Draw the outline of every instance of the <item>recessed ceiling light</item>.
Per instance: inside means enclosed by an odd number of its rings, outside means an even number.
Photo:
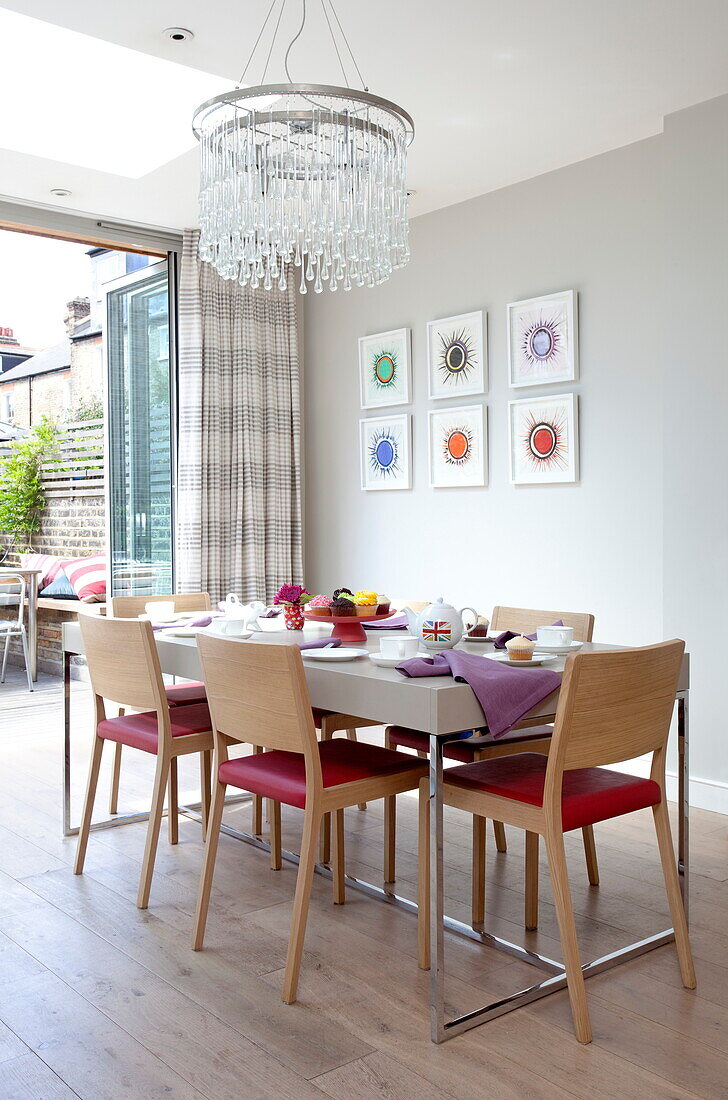
[[[56,197],[69,197],[72,193],[69,189],[63,188],[53,188],[50,190],[50,194]]]
[[[164,37],[172,41],[177,42],[187,41],[194,38],[194,33],[189,29],[178,27],[171,27],[165,29],[162,33]]]

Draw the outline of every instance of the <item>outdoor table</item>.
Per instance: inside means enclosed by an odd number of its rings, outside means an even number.
[[[559,962],[444,915],[443,807],[442,803],[443,745],[465,730],[483,727],[483,713],[471,688],[448,677],[408,678],[364,659],[335,663],[303,660],[312,705],[322,709],[351,714],[380,723],[406,726],[429,734],[431,935],[432,939],[431,987],[431,1036],[436,1043],[566,987],[564,966]],[[444,1009],[444,929],[477,941],[549,973],[543,981],[446,1023]],[[689,654],[684,656],[677,692],[678,804],[678,866],[686,912],[688,907],[689,833],[688,774],[689,721]],[[70,819],[70,668],[72,656],[84,654],[79,622],[63,624],[64,680],[64,771],[63,794],[64,836],[78,834]],[[173,638],[165,631],[158,631],[155,635],[162,672],[194,680],[203,679],[196,639]],[[584,976],[591,976],[674,940],[672,927],[583,965]],[[346,875],[346,885],[414,913],[417,904],[392,891]],[[326,633],[319,628],[312,632],[287,631],[255,633],[251,641],[263,644],[295,644]],[[557,689],[526,716],[546,723],[554,719],[559,693]],[[259,838],[224,825],[226,834],[268,851],[269,845]],[[148,814],[133,814],[96,823],[92,829],[106,828],[146,818]],[[585,642],[580,652],[607,651],[626,647]],[[560,657],[548,667],[562,674],[567,657]],[[373,631],[367,649],[378,652],[379,636]],[[199,819],[199,814],[190,807],[181,807],[179,811]],[[331,877],[330,868],[319,864],[316,872]],[[473,654],[477,647],[461,643],[458,647]],[[298,863],[295,853],[285,852],[283,857]]]
[[[37,681],[37,640],[38,630],[37,626],[38,604],[38,579],[42,571],[37,569],[30,569],[11,567],[0,567],[0,577],[12,574],[22,576],[27,584],[26,593],[28,610],[27,637],[30,664],[29,673],[32,681]]]

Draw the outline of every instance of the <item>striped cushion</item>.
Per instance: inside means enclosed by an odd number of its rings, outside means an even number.
[[[64,562],[63,557],[44,554],[20,554],[21,568],[41,571],[38,577],[38,585],[39,591],[53,582],[62,570]]]
[[[62,562],[63,569],[80,601],[87,602],[102,602],[106,595],[106,559],[104,554],[98,554],[89,557],[74,559],[67,559]]]

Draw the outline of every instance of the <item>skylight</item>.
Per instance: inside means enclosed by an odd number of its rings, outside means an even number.
[[[142,177],[198,145],[190,127],[194,109],[204,100],[234,87],[234,82],[0,8],[0,39],[3,48],[0,69],[0,148],[131,178]]]

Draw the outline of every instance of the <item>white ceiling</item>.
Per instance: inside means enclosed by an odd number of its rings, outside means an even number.
[[[336,7],[370,90],[400,103],[415,119],[416,133],[409,160],[413,215],[436,209],[658,133],[665,114],[728,92],[728,0],[471,0],[409,0],[337,0]],[[0,148],[0,191],[8,197],[116,219],[179,228],[196,222],[197,156],[193,138],[187,150],[141,177],[135,169],[98,171],[88,167],[99,127],[98,111],[86,110],[77,86],[62,80],[56,90],[58,103],[65,104],[67,154],[60,160],[57,140],[33,154]],[[232,84],[238,79],[270,0],[133,0],[115,3],[83,0],[16,0],[2,7],[210,74],[210,95],[220,90],[220,76]],[[341,75],[323,22],[319,0],[307,0],[312,13],[306,31],[291,53],[290,66],[293,80],[341,84]],[[168,69],[160,67],[157,93],[150,92],[150,114],[138,124],[164,143],[166,123],[179,127]],[[125,98],[132,99],[129,81],[100,76],[98,66],[87,81],[88,104],[108,104],[110,118],[122,115]],[[281,27],[282,41],[292,37],[300,18],[300,0],[289,0]],[[162,38],[161,31],[171,25],[192,28],[195,40],[177,45]],[[42,66],[32,54],[23,58],[30,86]],[[274,51],[268,79],[283,79],[281,52]],[[19,86],[17,98],[2,106],[21,115],[27,100]],[[70,188],[72,197],[54,201],[50,188]],[[14,46],[5,35],[1,49],[5,57]],[[261,68],[248,74],[247,83],[258,81]],[[195,87],[204,82],[199,72],[190,76]]]

